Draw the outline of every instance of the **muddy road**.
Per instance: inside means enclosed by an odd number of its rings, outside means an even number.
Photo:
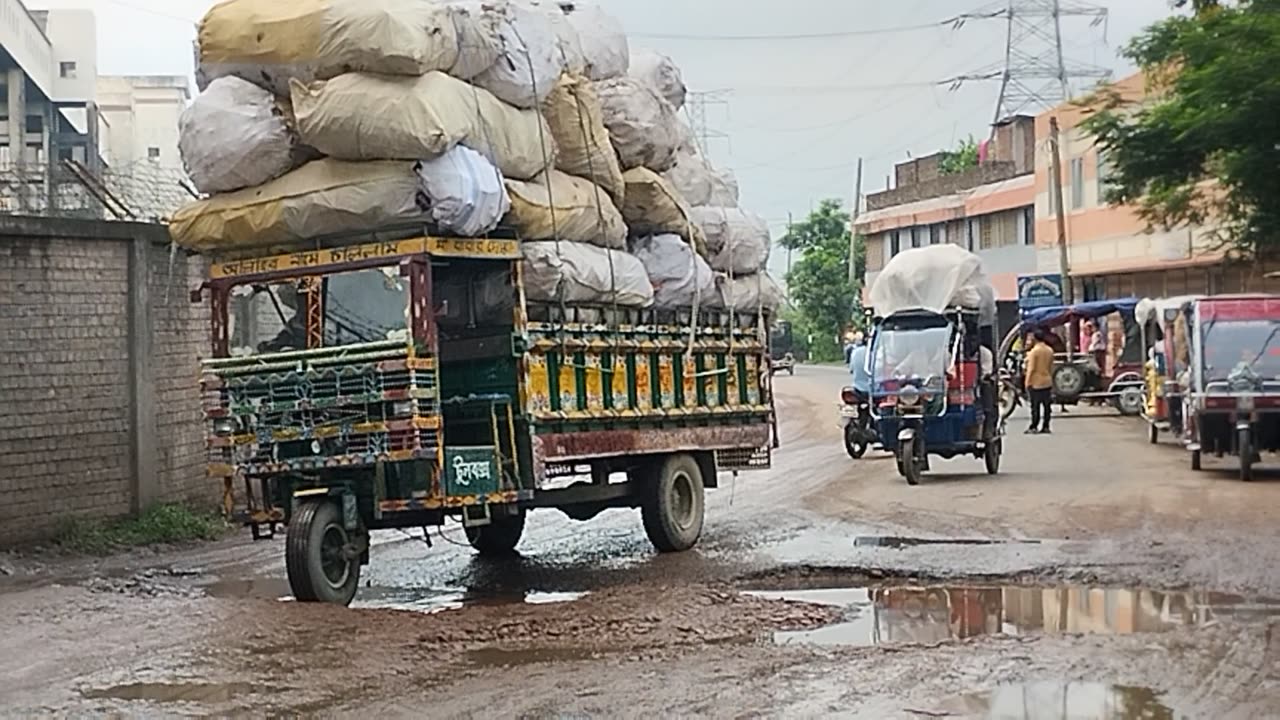
[[[475,558],[455,525],[430,536],[380,533],[353,609],[294,604],[283,576],[282,541],[252,543],[242,536],[194,549],[119,556],[101,561],[0,556],[0,715],[289,715],[415,717],[705,717],[1244,718],[1280,716],[1280,569],[1280,471],[1241,484],[1225,461],[1194,474],[1180,448],[1148,444],[1141,423],[1075,408],[1057,421],[1053,436],[1022,436],[1022,418],[1012,420],[1002,475],[989,477],[974,459],[937,462],[921,487],[907,487],[887,456],[847,459],[835,423],[835,401],[846,376],[838,369],[801,367],[796,376],[776,378],[783,446],[771,471],[743,475],[708,494],[707,529],[697,550],[679,555],[655,555],[633,511],[611,511],[582,524],[549,510],[532,515],[517,558],[497,563]]]

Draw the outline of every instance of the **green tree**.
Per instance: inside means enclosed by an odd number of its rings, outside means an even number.
[[[805,220],[790,227],[780,243],[783,247],[802,253],[786,277],[789,293],[799,315],[794,330],[797,336],[814,336],[809,350],[811,358],[820,361],[839,360],[842,356],[841,334],[854,317],[859,298],[859,282],[851,283],[849,276],[851,241],[850,215],[838,200],[829,199],[823,201]],[[865,272],[865,254],[860,245],[853,258],[855,277],[862,278]]]
[[[1191,14],[1172,17],[1148,28],[1123,51],[1145,71],[1149,97],[1139,102],[1106,88],[1085,102],[1094,110],[1083,127],[1097,138],[1113,169],[1106,193],[1109,202],[1133,204],[1150,226],[1164,229],[1203,224],[1214,229],[1221,246],[1244,258],[1262,257],[1280,249],[1280,124],[1276,111],[1280,102],[1280,0],[1247,0],[1231,3],[1209,0],[1182,0],[1175,4],[1191,10]]]
[[[940,173],[944,175],[958,174],[978,166],[979,162],[979,146],[974,138],[971,136],[959,144],[956,149],[942,152],[939,167]]]

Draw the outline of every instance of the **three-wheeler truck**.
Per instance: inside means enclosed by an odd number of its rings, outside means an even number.
[[[777,434],[769,368],[768,317],[720,310],[667,310],[529,302],[524,291],[518,239],[441,237],[415,226],[316,240],[306,250],[211,257],[209,278],[192,299],[210,304],[213,354],[203,365],[200,383],[208,433],[209,475],[222,481],[225,510],[263,540],[285,527],[285,564],[296,600],[349,604],[356,593],[361,567],[369,562],[370,530],[437,526],[459,519],[467,539],[482,556],[513,553],[530,509],[555,508],[580,521],[613,507],[639,508],[645,531],[659,552],[683,551],[696,545],[704,525],[704,489],[717,487],[720,473],[769,468]]]

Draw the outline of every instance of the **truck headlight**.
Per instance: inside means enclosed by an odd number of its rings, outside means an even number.
[[[238,429],[238,423],[232,418],[219,418],[213,421],[213,431],[216,436],[222,437],[226,437],[234,435]]]

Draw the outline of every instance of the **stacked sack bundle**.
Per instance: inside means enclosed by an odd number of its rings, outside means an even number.
[[[641,52],[634,66],[622,26],[593,4],[536,0],[222,0],[201,21],[197,44],[199,96],[180,120],[180,148],[192,182],[207,197],[177,212],[170,223],[176,243],[196,250],[289,249],[313,237],[431,218],[442,230],[468,236],[485,235],[505,220],[525,242],[526,290],[531,300],[649,305],[681,306],[739,303],[707,279],[741,248],[699,217],[697,206],[736,206],[736,187],[719,175],[716,195],[684,197],[694,154],[687,130],[675,115],[686,94],[678,69],[665,57]],[[671,277],[684,264],[687,275]]]

